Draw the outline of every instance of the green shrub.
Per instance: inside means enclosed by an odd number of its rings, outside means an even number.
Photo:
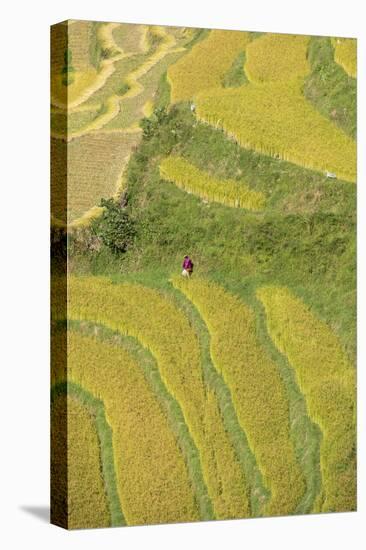
[[[140,126],[142,129],[144,138],[148,139],[152,137],[160,125],[167,121],[169,115],[168,115],[167,111],[163,108],[159,108],[154,110],[153,114],[149,117],[142,118],[140,122]]]
[[[118,55],[118,51],[114,50],[111,48],[102,48],[100,52],[100,56],[102,60],[105,59],[109,59],[115,56],[116,55]]]
[[[115,253],[124,253],[132,242],[136,234],[135,224],[125,209],[121,208],[117,201],[112,198],[110,199],[102,199],[100,205],[104,210],[100,217],[92,221],[91,226],[92,233],[101,239],[102,242]]]

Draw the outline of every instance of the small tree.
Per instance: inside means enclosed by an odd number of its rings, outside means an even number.
[[[149,139],[162,124],[166,122],[169,116],[167,112],[164,108],[157,108],[150,117],[146,117],[142,118],[140,122],[140,126],[142,129],[144,138]]]
[[[131,218],[125,209],[124,209],[113,199],[102,199],[100,205],[104,209],[102,215],[98,218],[92,221],[91,228],[93,234],[100,238],[103,243],[115,253],[124,253],[132,242],[136,234],[135,222]]]

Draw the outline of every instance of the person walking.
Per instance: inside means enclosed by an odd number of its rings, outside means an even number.
[[[186,277],[190,277],[193,271],[193,263],[191,259],[187,254],[184,258],[182,266],[183,270],[182,272],[182,276]]]

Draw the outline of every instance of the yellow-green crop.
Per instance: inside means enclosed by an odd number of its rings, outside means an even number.
[[[140,138],[138,133],[125,134],[121,133],[117,134],[91,134],[72,141],[68,145],[68,162],[67,166],[68,186],[68,223],[72,222],[79,218],[94,206],[98,205],[102,197],[110,197],[114,195],[119,186],[123,171],[133,146],[137,144]]]
[[[68,529],[106,527],[110,526],[110,517],[104,483],[101,473],[101,461],[99,443],[94,419],[91,413],[73,397],[67,397],[67,462],[68,468],[67,472],[68,492]],[[67,396],[58,396],[56,400],[56,407],[58,399],[65,399]]]
[[[356,39],[346,38],[332,38],[332,42],[334,49],[334,57],[336,62],[343,67],[343,68],[351,77],[356,78],[357,74],[357,43]]]
[[[246,49],[246,56],[245,71],[249,80],[256,83],[276,81],[280,81],[287,82],[294,79],[302,79],[310,72],[310,66],[306,56],[308,44],[310,37],[301,35],[292,35],[268,33],[249,43]]]
[[[250,189],[246,183],[233,180],[220,180],[201,170],[183,158],[181,157],[172,156],[164,159],[160,164],[160,174],[163,179],[174,182],[180,188],[186,191],[194,194],[204,199],[221,203],[229,206],[245,208],[251,210],[259,210],[263,209],[265,200],[264,194]]]
[[[222,128],[242,146],[266,154],[283,159],[314,170],[335,172],[338,178],[353,182],[356,180],[356,143],[329,120],[320,114],[304,97],[296,79],[292,82],[274,82],[244,85],[240,88],[211,90],[200,93],[196,99],[196,110],[198,118],[214,126]]]
[[[323,435],[321,446],[321,467],[323,482],[324,501],[322,507],[323,511],[341,511],[354,510],[356,506],[355,439],[355,371],[342,350],[339,340],[326,324],[317,318],[304,303],[285,288],[271,286],[258,289],[257,294],[265,308],[269,332],[278,349],[286,355],[295,371],[298,383],[305,396],[310,416],[321,428]]]
[[[93,22],[81,20],[68,20],[67,33],[68,47],[71,52],[72,58],[71,63],[75,70],[79,71],[91,68],[92,66],[90,59],[90,44],[94,30]]]
[[[227,433],[217,411],[217,398],[215,394],[208,395],[203,379],[198,339],[187,318],[172,302],[156,290],[135,284],[112,284],[108,279],[72,277],[69,280],[69,314],[71,318],[99,322],[110,328],[135,337],[153,354],[157,361],[160,374],[167,388],[180,405],[188,427],[200,454],[202,471],[213,506],[216,517],[224,518],[235,517],[248,517],[250,513],[244,476]],[[217,416],[217,421],[212,421],[212,414]]]
[[[261,347],[256,335],[256,325],[254,315],[251,309],[238,299],[213,282],[196,278],[187,281],[182,278],[173,278],[173,284],[183,292],[195,305],[205,321],[211,336],[211,354],[216,367],[222,375],[231,391],[239,421],[248,437],[249,444],[254,453],[266,485],[271,490],[271,499],[265,511],[270,515],[280,515],[293,513],[305,490],[304,478],[296,458],[289,430],[288,403],[283,383],[277,368]]]
[[[68,338],[68,354],[69,380],[78,384],[103,401],[106,415],[112,429],[115,466],[120,499],[124,515],[129,525],[199,520],[197,507],[185,463],[182,455],[168,423],[139,366],[124,349],[70,331]]]
[[[171,102],[175,102],[193,99],[198,92],[212,88],[221,87],[222,79],[237,55],[244,50],[251,39],[249,33],[240,31],[218,30],[212,30],[207,38],[196,44],[191,51],[168,69],[168,80],[171,86]]]
[[[340,129],[318,112],[304,96],[302,90],[303,81],[309,70],[309,63],[307,59],[308,36],[268,34],[247,44],[245,70],[251,82],[238,88],[230,89],[222,88],[219,83],[203,85],[196,90],[195,101],[197,118],[223,130],[244,147],[288,161],[313,170],[336,173],[337,178],[352,182],[356,182],[356,143]]]

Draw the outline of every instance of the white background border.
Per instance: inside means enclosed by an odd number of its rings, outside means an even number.
[[[359,281],[366,281],[364,250],[365,236],[365,154],[365,107],[365,27],[361,1],[311,0],[267,0],[207,2],[191,0],[165,2],[161,0],[131,0],[127,2],[103,0],[9,1],[1,7],[1,88],[0,135],[2,140],[1,185],[1,316],[2,320],[1,371],[1,428],[0,541],[5,550],[16,548],[58,549],[63,548],[94,549],[167,548],[174,550],[190,548],[278,548],[282,550],[361,548],[360,536],[366,519],[365,464],[365,344],[359,327],[359,504],[357,513],[216,522],[207,523],[67,532],[49,524],[39,516],[38,506],[44,516],[49,496],[49,414],[48,299],[49,287],[48,210],[49,198],[49,24],[69,18],[220,28],[358,37],[359,50],[359,188]],[[358,324],[365,330],[365,292],[360,283],[358,292],[359,308]]]

